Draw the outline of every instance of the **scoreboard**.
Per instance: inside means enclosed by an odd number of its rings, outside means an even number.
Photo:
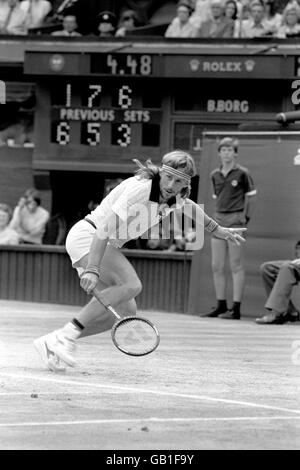
[[[70,144],[83,145],[94,147],[113,146],[124,148],[129,148],[134,142],[141,147],[148,146],[158,147],[160,143],[161,102],[157,99],[155,103],[147,103],[147,99],[142,96],[140,87],[135,83],[125,80],[115,80],[113,84],[107,80],[98,81],[88,80],[70,80],[59,83],[50,90],[51,110],[51,143],[66,146]]]
[[[133,76],[139,76],[146,77],[153,76],[155,70],[157,75],[156,69],[159,68],[159,63],[157,62],[158,56],[155,60],[153,55],[147,54],[106,54],[104,58],[98,54],[91,54],[91,74],[96,74],[118,76],[122,76],[126,75]],[[155,61],[155,67],[154,64],[154,59]]]
[[[199,163],[202,144],[202,134],[206,131],[227,130],[232,133],[245,121],[265,119],[274,121],[274,116],[284,109],[293,111],[294,107],[289,101],[292,79],[299,68],[293,57],[286,56],[266,57],[233,54],[221,55],[215,52],[210,55],[196,54],[192,47],[178,50],[173,46],[168,49],[138,45],[133,53],[125,51],[131,46],[112,47],[105,43],[98,45],[85,43],[64,45],[55,48],[51,43],[25,52],[25,73],[34,77],[36,82],[37,106],[35,117],[35,145],[33,159],[34,168],[42,170],[102,171],[131,173],[133,167],[132,158],[151,158],[154,162],[159,161],[163,153],[173,148],[183,148],[191,152]]]

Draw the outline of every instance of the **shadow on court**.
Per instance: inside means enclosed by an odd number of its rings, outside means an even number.
[[[54,374],[45,369],[33,347],[32,340],[61,326],[77,312],[77,308],[67,306],[0,301],[1,321],[0,346],[0,449],[158,449],[300,449],[300,323],[268,326],[256,325],[252,320],[230,321],[167,313],[146,312],[142,314],[154,322],[160,331],[161,341],[157,350],[150,355],[136,358],[127,356],[116,349],[111,340],[110,332],[78,341],[79,368],[68,368],[66,373]]]

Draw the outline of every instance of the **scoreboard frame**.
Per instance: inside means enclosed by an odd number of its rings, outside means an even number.
[[[48,45],[41,50],[37,48],[25,52],[25,73],[35,76],[37,84],[37,108],[33,164],[36,169],[127,172],[133,168],[131,161],[134,157],[149,158],[158,162],[162,154],[175,146],[176,138],[175,131],[179,124],[198,122],[206,130],[219,130],[223,122],[230,131],[236,130],[239,123],[251,120],[273,120],[276,112],[295,109],[288,99],[287,91],[277,93],[275,87],[290,86],[290,81],[296,74],[296,58],[288,55],[265,56],[236,53],[230,54],[205,53],[189,45],[178,52],[177,47],[129,44],[113,48],[105,43],[96,49],[85,44],[85,48],[80,53],[74,44],[68,47],[61,45],[55,50]],[[176,109],[174,102],[174,86],[178,86],[184,95],[194,84],[211,83],[219,92],[207,92],[206,102],[200,103],[195,99],[194,109]],[[248,100],[247,90],[254,86],[257,92],[262,85],[267,89],[274,86],[274,100],[269,100],[268,105],[260,109],[255,101],[255,92]],[[159,107],[143,104],[143,97],[161,90],[163,96]],[[65,103],[52,103],[51,93],[69,84],[69,92],[65,88]],[[195,145],[191,137],[188,150],[197,155],[201,146],[198,141]],[[226,91],[226,85],[239,80],[240,85],[234,93]],[[109,97],[117,92],[120,101],[116,104]],[[80,83],[79,90],[73,94],[73,83]],[[83,97],[86,86],[90,93],[85,103]],[[103,91],[103,100],[100,104],[95,101]],[[266,99],[267,92],[259,96]]]

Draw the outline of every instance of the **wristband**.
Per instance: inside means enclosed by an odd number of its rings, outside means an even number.
[[[100,277],[99,267],[95,265],[88,265],[84,271],[84,273],[82,274],[91,273],[95,274],[99,277],[98,278]]]
[[[204,227],[206,231],[210,232],[211,233],[218,229],[219,228],[219,224],[215,221],[216,220],[210,219],[209,223]]]

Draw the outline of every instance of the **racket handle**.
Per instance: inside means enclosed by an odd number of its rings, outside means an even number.
[[[103,294],[95,290],[94,289],[93,294],[98,301],[108,310],[116,316],[116,318],[120,319],[122,318],[113,308],[107,301],[103,295]]]

